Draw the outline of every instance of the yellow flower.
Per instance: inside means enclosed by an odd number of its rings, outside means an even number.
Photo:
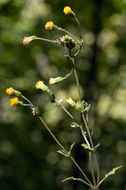
[[[44,91],[50,92],[49,88],[47,87],[49,86],[47,86],[43,83],[44,82],[39,80],[36,84],[36,86],[35,84],[36,89],[40,89]]]
[[[72,106],[73,107],[77,106],[76,105],[76,104],[72,99],[70,96],[67,100],[66,98],[66,102]]]
[[[9,88],[8,88],[5,90],[6,94],[11,95],[15,94],[14,93],[14,89],[11,87]]]
[[[67,100],[66,98],[66,102],[69,103],[73,100],[72,99],[70,96]]]
[[[24,37],[23,42],[24,45],[29,45],[32,40],[32,38],[30,37]]]
[[[24,37],[23,42],[24,45],[29,45],[31,41],[35,40],[37,37],[35,36],[31,36],[29,37]]]
[[[15,106],[19,104],[19,101],[17,97],[10,99],[10,104],[11,106]]]
[[[63,11],[66,15],[73,14],[73,12],[70,6],[66,6],[66,8],[65,6]]]
[[[36,86],[35,84],[36,89],[41,89],[43,84],[44,84],[42,80],[41,82],[40,79],[36,84]]]
[[[54,26],[54,23],[52,21],[48,21],[45,25],[45,29],[48,30],[52,30]]]

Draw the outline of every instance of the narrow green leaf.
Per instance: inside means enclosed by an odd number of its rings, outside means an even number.
[[[80,178],[75,178],[72,176],[67,178],[66,178],[63,180],[61,181],[64,182],[72,180],[75,181],[79,181],[89,186],[90,186],[87,182]]]
[[[70,147],[68,154],[70,156],[73,148],[75,144],[74,142]]]
[[[62,150],[58,150],[57,152],[62,155],[66,157],[70,156],[67,154]]]
[[[118,166],[120,167],[113,168],[109,173],[105,174],[105,176],[99,183],[99,185],[110,176],[115,174],[116,171],[122,167],[123,166]]]
[[[86,144],[84,143],[82,144],[81,144],[84,149],[89,149],[87,150],[93,151],[93,148],[92,148]]]
[[[95,152],[100,145],[100,143],[96,144],[98,145],[95,145],[93,149],[95,149],[93,151]]]

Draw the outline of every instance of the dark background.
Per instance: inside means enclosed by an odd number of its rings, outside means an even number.
[[[123,168],[118,171],[115,176],[111,176],[101,187],[102,190],[126,190],[126,185],[125,178],[126,172],[125,168],[126,150],[126,57],[126,0],[80,0],[76,1],[56,0],[0,0],[0,100],[0,189],[3,190],[34,190],[47,189],[78,190],[87,189],[78,182],[71,182],[61,183],[61,180],[68,176],[81,177],[73,165],[68,159],[57,154],[58,147],[45,129],[37,118],[32,116],[30,109],[22,107],[10,107],[9,102],[9,98],[5,93],[6,88],[12,86],[21,92],[40,108],[41,114],[51,129],[67,149],[74,141],[76,145],[73,153],[76,159],[89,175],[88,158],[86,152],[79,144],[83,142],[79,130],[70,128],[71,122],[67,115],[60,109],[51,104],[46,93],[35,90],[35,82],[42,79],[47,84],[49,77],[63,76],[69,72],[71,68],[69,62],[64,58],[65,50],[61,47],[43,42],[37,40],[28,46],[23,46],[22,41],[23,37],[33,35],[54,39],[63,34],[55,31],[45,31],[44,26],[47,20],[52,20],[57,25],[63,27],[77,35],[78,31],[77,27],[73,19],[63,14],[63,9],[65,5],[70,5],[77,15],[81,23],[85,44],[80,54],[76,59],[76,65],[79,75],[83,97],[92,104],[92,108],[90,112],[89,124],[93,134],[94,144],[101,143],[100,147],[97,154],[100,164],[100,171],[102,176],[113,168],[123,164]],[[71,78],[51,88],[59,99],[65,99],[70,96],[77,101],[78,96],[73,75]]]

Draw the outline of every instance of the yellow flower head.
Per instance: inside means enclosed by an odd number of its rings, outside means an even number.
[[[73,100],[72,99],[70,96],[67,100],[66,98],[66,102],[69,103]]]
[[[76,104],[72,99],[70,96],[67,100],[66,98],[66,102],[72,106],[73,107],[77,106],[76,105]]]
[[[11,95],[15,94],[14,93],[14,89],[11,87],[9,88],[8,88],[5,90],[6,94]]]
[[[50,92],[49,88],[47,87],[49,86],[47,86],[43,83],[44,82],[39,80],[36,84],[36,86],[35,84],[36,89],[40,89],[47,92]]]
[[[70,6],[66,6],[66,8],[65,6],[63,11],[66,15],[73,14],[73,12]]]
[[[10,104],[11,106],[15,106],[19,104],[19,101],[17,97],[10,99]]]
[[[42,83],[44,82],[39,80],[36,84],[36,86],[35,84],[36,89],[41,89],[44,83]]]
[[[30,37],[24,37],[23,42],[24,45],[29,45],[32,40],[32,38]]]
[[[54,26],[54,23],[52,21],[48,21],[45,25],[45,29],[48,30],[52,30]]]

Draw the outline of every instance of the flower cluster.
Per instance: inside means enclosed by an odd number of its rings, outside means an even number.
[[[78,111],[82,113],[84,112],[88,112],[90,108],[90,104],[86,103],[88,102],[82,101],[78,101],[77,103],[73,101],[73,100],[70,96],[67,100],[66,98],[66,102],[72,107],[73,107]]]
[[[7,88],[5,91],[7,95],[11,96],[11,95],[15,95],[16,97],[10,99],[10,104],[11,106],[15,106],[19,104],[22,105],[22,102],[21,101],[19,101],[19,99],[17,98],[21,96],[21,93],[20,92],[12,88],[12,87]],[[19,96],[17,97],[17,96]]]

